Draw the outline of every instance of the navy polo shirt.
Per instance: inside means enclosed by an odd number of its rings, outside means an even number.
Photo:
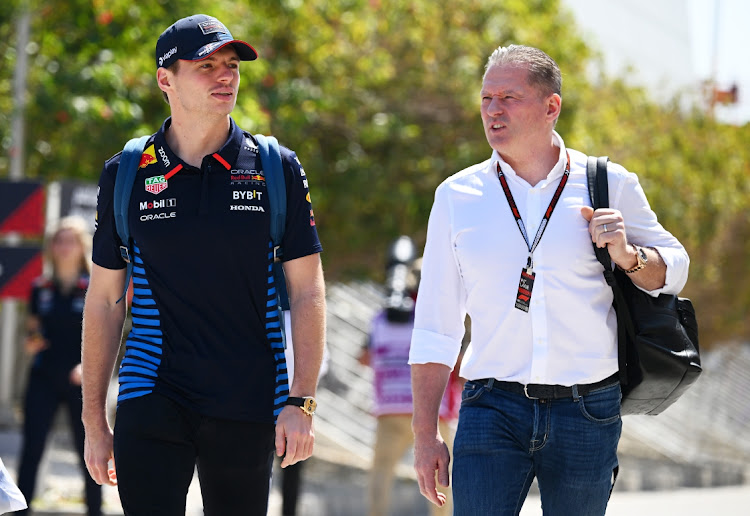
[[[148,140],[134,184],[129,205],[129,226],[135,249],[133,315],[133,328],[127,338],[125,355],[121,365],[118,404],[156,391],[206,416],[272,423],[278,365],[268,337],[273,316],[269,311],[269,294],[272,290],[269,211],[264,175],[256,145],[232,120],[228,140],[218,152],[205,156],[199,170],[183,162],[167,145],[165,133],[172,121],[168,118],[160,130]],[[287,192],[287,218],[283,243],[285,261],[320,252],[306,174],[294,152],[282,146],[281,153]],[[120,153],[106,162],[100,179],[93,262],[108,269],[123,269],[126,265],[121,257],[113,210],[113,191]],[[242,144],[252,149],[248,168],[240,170],[234,167]]]
[[[85,295],[90,279],[85,275],[80,278],[70,291],[63,293],[55,280],[43,277],[36,279],[33,284],[29,304],[29,312],[40,320],[40,330],[49,347],[36,354],[32,363],[32,368],[58,378],[66,383],[71,370],[81,362],[81,345],[82,317]]]

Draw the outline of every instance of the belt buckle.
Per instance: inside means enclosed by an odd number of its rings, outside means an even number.
[[[528,384],[525,384],[524,387],[524,393],[527,398],[528,399],[533,400],[537,400],[541,398],[532,397],[529,395],[528,390]]]

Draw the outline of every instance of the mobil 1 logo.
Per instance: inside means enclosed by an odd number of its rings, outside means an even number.
[[[150,201],[144,201],[139,203],[140,211],[152,210],[154,209],[171,208],[176,207],[177,203],[175,197],[170,199],[165,199]]]

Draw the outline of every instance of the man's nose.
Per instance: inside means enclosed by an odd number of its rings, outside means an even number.
[[[491,115],[495,115],[500,114],[504,111],[504,108],[501,101],[498,97],[492,97],[490,102],[487,108],[487,113]]]
[[[234,77],[234,73],[233,69],[228,66],[222,66],[221,71],[219,75],[219,80],[221,80],[227,82],[231,81]]]

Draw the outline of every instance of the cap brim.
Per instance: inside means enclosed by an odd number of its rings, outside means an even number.
[[[207,58],[214,53],[228,45],[232,45],[235,49],[241,61],[251,61],[257,59],[258,54],[254,48],[246,42],[239,40],[226,40],[228,41],[213,42],[198,49],[191,55],[183,56],[179,59],[193,61],[199,61]]]

